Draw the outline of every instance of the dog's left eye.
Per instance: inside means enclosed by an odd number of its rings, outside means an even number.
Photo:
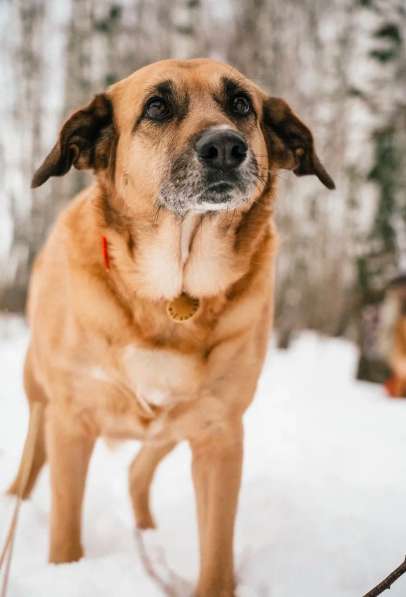
[[[251,103],[248,98],[242,95],[240,95],[233,98],[232,103],[232,110],[236,115],[245,116],[252,112],[252,108]]]
[[[167,118],[171,115],[171,111],[169,105],[163,98],[155,97],[150,99],[146,105],[145,114],[148,118],[152,120],[159,121],[163,120]]]

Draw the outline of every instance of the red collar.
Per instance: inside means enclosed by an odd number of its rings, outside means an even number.
[[[102,235],[101,237],[102,247],[102,252],[105,269],[108,270],[110,269],[110,259],[108,249],[108,242],[106,236]]]

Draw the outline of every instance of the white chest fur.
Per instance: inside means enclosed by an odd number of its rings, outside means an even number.
[[[135,282],[139,293],[150,299],[173,299],[184,291],[196,297],[212,296],[222,291],[239,276],[238,264],[233,253],[233,238],[220,228],[218,218],[192,212],[181,219],[172,214],[166,213],[158,225],[152,229],[140,231],[134,255],[136,272]]]
[[[127,385],[132,389],[138,399],[143,403],[158,406],[167,406],[183,400],[191,400],[198,391],[203,379],[203,361],[193,355],[186,355],[172,350],[162,349],[150,349],[131,344],[125,347],[121,356],[121,360]]]

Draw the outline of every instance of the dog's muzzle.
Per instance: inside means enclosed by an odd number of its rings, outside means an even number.
[[[178,157],[172,165],[170,174],[167,181],[161,188],[160,199],[161,203],[173,211],[183,214],[190,210],[201,212],[222,210],[238,208],[250,198],[258,178],[258,170],[257,163],[243,135],[231,128],[220,126],[215,126],[206,129],[193,139],[188,151]]]

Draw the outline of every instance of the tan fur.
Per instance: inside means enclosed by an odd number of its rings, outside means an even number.
[[[283,131],[274,134],[278,155],[274,161],[263,123],[266,95],[232,68],[210,60],[185,61],[166,61],[143,68],[106,91],[114,113],[114,123],[105,126],[105,105],[100,98],[65,124],[59,143],[36,175],[35,184],[41,184],[52,172],[61,174],[71,166],[61,162],[61,149],[76,121],[96,112],[105,133],[96,143],[93,165],[97,175],[97,183],[80,194],[60,216],[35,266],[31,281],[29,311],[32,337],[27,364],[27,399],[46,401],[47,456],[51,467],[52,502],[50,560],[55,563],[76,560],[83,555],[80,536],[81,505],[88,463],[97,437],[138,439],[145,443],[130,470],[130,487],[137,524],[144,528],[154,525],[148,503],[149,488],[157,463],[181,440],[189,441],[193,454],[193,471],[200,531],[201,569],[196,596],[228,597],[234,594],[233,556],[233,529],[241,474],[242,452],[242,416],[253,397],[266,349],[272,316],[273,262],[277,237],[271,220],[275,170],[281,165]],[[243,130],[262,173],[255,190],[242,208],[228,212],[190,213],[182,218],[165,209],[157,209],[155,200],[173,154],[180,154],[192,134],[214,124],[238,128],[212,98],[222,76],[234,76],[250,91],[258,119]],[[162,79],[170,79],[190,94],[188,116],[167,126],[163,135],[143,124],[135,127],[146,91]],[[200,299],[200,310],[192,320],[179,324],[168,319],[166,303],[184,291]],[[92,149],[73,146],[74,166],[88,167]],[[111,268],[106,271],[101,248],[101,235],[107,238]],[[298,166],[293,149],[284,147],[285,157],[291,168]],[[34,478],[44,461],[41,438]],[[278,127],[287,113],[277,99]]]
[[[404,314],[399,316],[395,324],[393,339],[393,346],[390,357],[390,365],[398,384],[396,394],[400,396],[406,396],[406,315]]]

